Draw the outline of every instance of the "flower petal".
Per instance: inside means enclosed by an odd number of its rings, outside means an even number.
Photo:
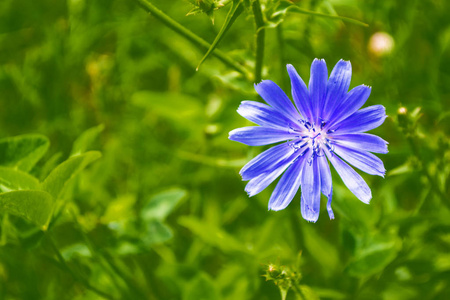
[[[261,153],[249,162],[241,169],[240,174],[243,180],[249,180],[260,175],[265,172],[273,168],[279,163],[284,160],[290,157],[296,150],[289,143],[284,143],[274,146],[267,150]]]
[[[332,154],[326,149],[326,154],[328,158],[347,187],[359,200],[369,205],[370,200],[372,197],[371,191],[369,187],[362,177],[346,163],[340,159],[337,155]]]
[[[250,197],[255,195],[259,193],[263,190],[278,177],[284,172],[299,155],[298,153],[294,153],[291,157],[279,163],[272,169],[250,180],[246,185],[245,190]]]
[[[243,101],[239,107],[237,111],[240,115],[249,120],[259,125],[269,127],[275,127],[288,128],[293,125],[291,121],[273,108],[265,104],[259,102],[253,101]]]
[[[289,74],[291,81],[291,86],[292,96],[295,104],[298,110],[303,117],[304,118],[308,119],[308,121],[313,122],[312,115],[311,106],[311,102],[308,90],[304,82],[295,69],[292,65],[288,64],[287,66],[287,70]]]
[[[349,61],[345,61],[341,59],[335,66],[332,71],[329,79],[327,83],[326,94],[326,98],[324,101],[324,105],[325,106],[321,107],[322,117],[327,121],[333,114],[335,108],[339,106],[343,100],[349,88],[351,79],[352,71],[351,63]]]
[[[343,159],[352,165],[365,172],[372,175],[378,175],[384,177],[385,173],[385,169],[382,161],[377,157],[369,152],[354,150],[343,146],[335,145],[334,152],[338,155]]]
[[[324,59],[315,59],[311,66],[311,74],[309,84],[309,91],[311,102],[311,107],[313,122],[318,123],[318,119],[319,113],[323,105],[327,91],[327,85],[328,73],[326,64]]]
[[[384,154],[388,153],[387,142],[378,136],[366,133],[354,133],[354,134],[330,135],[330,138],[338,144],[352,149],[359,150],[367,151],[375,153],[380,153]]]
[[[386,115],[384,106],[380,105],[373,105],[360,110],[355,113],[337,124],[336,125],[336,134],[347,133],[352,133],[365,132],[375,128],[381,125],[384,121],[387,116]]]
[[[311,163],[308,160],[303,166],[302,172],[301,193],[301,212],[304,219],[311,222],[315,222],[318,220],[320,209],[320,197],[321,193],[320,176],[318,164],[318,159],[313,159]]]
[[[299,123],[300,116],[291,101],[284,92],[277,84],[270,80],[264,80],[260,83],[255,85],[255,89],[260,96],[271,106],[290,119],[295,123]]]
[[[235,141],[251,146],[258,146],[271,144],[286,140],[295,138],[295,135],[291,133],[286,129],[273,128],[267,127],[253,126],[248,127],[238,128],[229,132],[229,139]]]
[[[330,169],[329,164],[325,156],[320,156],[318,157],[317,157],[319,165],[320,177],[321,187],[321,191],[327,198],[328,199],[327,204],[327,209],[330,219],[334,219],[334,214],[331,207],[332,197],[332,181]]]
[[[305,161],[305,156],[300,156],[288,169],[283,175],[274,190],[269,201],[269,210],[279,211],[287,207],[297,192],[300,186],[301,180],[301,172],[303,165]]]
[[[343,120],[354,113],[364,105],[370,95],[371,91],[371,87],[365,86],[366,85],[361,85],[354,88],[347,94],[342,102],[336,108],[330,120],[329,125],[333,124]]]

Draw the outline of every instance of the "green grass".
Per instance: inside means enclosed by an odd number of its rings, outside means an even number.
[[[335,221],[328,218],[323,198],[319,221],[313,225],[300,217],[300,192],[283,212],[267,211],[267,203],[274,186],[249,199],[237,171],[265,148],[245,146],[228,140],[228,131],[249,124],[235,112],[241,100],[259,100],[253,88],[253,78],[258,78],[256,36],[251,0],[242,1],[243,11],[228,28],[213,53],[195,70],[227,19],[231,3],[211,14],[185,15],[195,7],[187,1],[151,1],[165,16],[147,14],[138,1],[124,0],[0,1],[0,139],[0,299],[183,299],[281,299],[280,292],[288,290],[286,299],[446,299],[450,293],[450,138],[450,3],[444,0],[424,1],[358,1],[354,0],[294,1],[300,9],[273,6],[275,1],[263,0],[264,43],[261,78],[274,80],[290,95],[290,82],[284,65],[293,64],[306,82],[309,77],[309,68],[313,58],[325,58],[329,69],[340,59],[351,60],[353,71],[351,88],[361,84],[372,85],[372,93],[366,105],[383,104],[389,117],[373,132],[389,142],[389,153],[381,156],[387,170],[386,178],[362,175],[372,189],[371,205],[363,204],[347,190],[337,173],[333,172]],[[379,57],[368,46],[373,33],[386,31],[396,43],[391,52]]]

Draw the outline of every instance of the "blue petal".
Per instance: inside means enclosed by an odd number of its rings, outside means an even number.
[[[339,145],[335,145],[334,152],[338,155],[343,159],[352,165],[365,172],[372,175],[378,175],[384,177],[385,173],[385,169],[382,161],[377,157],[369,152],[354,150]]]
[[[291,85],[292,95],[295,104],[298,110],[304,118],[313,123],[311,106],[311,102],[308,90],[304,82],[295,69],[292,65],[288,64],[287,66],[287,70],[289,74],[291,81]]]
[[[279,211],[287,207],[297,192],[300,186],[301,180],[301,171],[305,160],[305,156],[301,156],[295,161],[283,175],[277,185],[273,192],[269,201],[269,210]]]
[[[330,219],[334,219],[334,214],[331,207],[332,197],[332,181],[331,174],[328,162],[324,155],[319,157],[317,157],[319,165],[320,177],[321,187],[321,191],[327,198],[328,199],[327,204],[327,209]]]
[[[375,128],[381,125],[384,121],[386,117],[385,108],[381,105],[376,105],[367,107],[358,111],[344,120],[340,122],[336,126],[336,134],[347,133],[352,133],[365,132]]]
[[[343,100],[349,88],[351,79],[352,73],[351,63],[348,61],[340,60],[335,66],[332,71],[329,79],[327,83],[327,93],[324,105],[322,109],[322,117],[327,121],[331,115],[332,117],[335,108],[339,106]]]
[[[288,143],[283,143],[278,145],[274,146],[258,155],[249,162],[241,169],[240,174],[243,180],[249,180],[260,175],[265,172],[272,169],[279,163],[284,160],[289,158],[296,150]]]
[[[313,119],[313,122],[318,123],[319,112],[320,112],[323,106],[325,99],[327,91],[327,85],[328,73],[326,64],[324,59],[315,59],[311,66],[311,74],[309,84],[309,90],[311,102],[311,107]]]
[[[271,106],[287,117],[291,119],[294,123],[299,123],[300,116],[291,101],[280,87],[272,81],[268,80],[264,80],[260,83],[255,85],[255,89],[260,96]]]
[[[239,107],[237,111],[239,114],[250,121],[262,126],[273,127],[280,127],[285,129],[290,127],[294,125],[290,120],[273,108],[265,104],[253,101],[243,101]]]
[[[347,187],[359,200],[369,205],[370,200],[372,197],[371,191],[369,187],[362,177],[354,170],[347,164],[343,161],[336,155],[332,154],[331,155],[329,151],[325,151],[328,158]]]
[[[381,153],[385,154],[388,153],[387,142],[378,136],[366,133],[356,133],[354,134],[345,134],[339,135],[337,134],[329,135],[330,138],[338,144],[350,148],[357,150],[361,150],[376,153]]]
[[[278,177],[280,176],[299,155],[300,154],[294,153],[290,158],[283,161],[277,164],[273,169],[269,170],[254,178],[249,181],[245,188],[245,192],[246,191],[250,197],[257,194],[263,190]]]
[[[364,105],[370,95],[371,91],[371,87],[365,86],[366,85],[361,85],[352,89],[346,96],[342,102],[338,105],[330,119],[330,124],[337,123],[342,120],[343,120],[354,113]]]
[[[284,130],[282,129],[265,127],[255,126],[251,126],[249,127],[245,127],[232,130],[229,134],[229,139],[235,141],[251,146],[258,146],[271,144],[286,140],[295,138],[295,135],[290,133],[287,129]]]
[[[302,170],[301,195],[301,212],[304,219],[311,222],[315,222],[318,220],[320,209],[320,197],[321,193],[320,176],[318,164],[318,159],[313,159],[311,164],[308,160],[304,165]]]

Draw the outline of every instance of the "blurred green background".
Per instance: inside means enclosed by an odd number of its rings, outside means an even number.
[[[361,203],[348,191],[335,171],[333,206],[337,218],[330,222],[323,202],[319,221],[312,225],[301,218],[299,193],[288,208],[279,212],[267,211],[267,203],[274,186],[249,199],[237,171],[263,149],[228,141],[228,131],[249,124],[235,112],[241,100],[258,100],[252,82],[211,55],[197,72],[196,68],[206,49],[201,49],[144,11],[134,0],[79,0],[51,1],[1,0],[0,5],[0,138],[33,133],[49,137],[50,149],[29,172],[42,181],[52,169],[72,155],[94,149],[103,155],[76,176],[63,196],[47,231],[37,230],[28,222],[1,210],[0,299],[235,299],[281,299],[280,290],[289,290],[286,299],[450,299],[450,139],[450,2],[444,0],[412,1],[301,0],[294,3],[304,10],[348,17],[367,23],[368,27],[341,20],[282,10],[274,0],[261,1],[266,27],[263,78],[277,82],[290,96],[290,86],[284,65],[292,63],[306,82],[309,77],[309,68],[314,57],[326,59],[329,71],[340,58],[351,61],[353,68],[352,87],[365,83],[374,88],[366,105],[383,104],[389,116],[383,125],[372,132],[389,142],[389,155],[380,155],[388,172],[386,178],[363,175],[374,193],[370,206]],[[211,44],[221,27],[232,4],[209,13],[188,14],[195,6],[188,1],[152,0],[154,6]],[[247,5],[218,46],[229,58],[252,72],[255,62],[255,27],[251,9]]]

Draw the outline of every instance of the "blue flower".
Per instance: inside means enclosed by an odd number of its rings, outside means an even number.
[[[311,66],[309,89],[291,64],[287,66],[291,82],[294,105],[278,85],[269,80],[265,80],[255,86],[256,91],[269,105],[253,101],[243,101],[237,111],[242,116],[260,126],[252,126],[235,129],[229,133],[229,139],[251,146],[259,146],[283,142],[268,149],[254,158],[241,169],[240,173],[244,181],[250,180],[245,189],[249,196],[257,195],[278,177],[282,175],[269,200],[269,210],[283,210],[291,201],[301,187],[301,212],[304,219],[313,222],[318,220],[320,208],[320,197],[322,192],[328,199],[327,208],[330,219],[335,219],[331,206],[332,196],[332,180],[328,160],[332,164],[348,189],[361,201],[368,204],[372,197],[370,188],[360,175],[347,163],[369,174],[384,176],[385,169],[382,161],[372,153],[387,153],[387,142],[377,136],[365,132],[380,126],[386,118],[385,108],[379,104],[360,109],[369,97],[372,88],[364,85],[358,86],[349,91],[351,76],[351,64],[347,61],[340,60],[333,69],[329,78],[326,64],[324,60],[315,59]]]

